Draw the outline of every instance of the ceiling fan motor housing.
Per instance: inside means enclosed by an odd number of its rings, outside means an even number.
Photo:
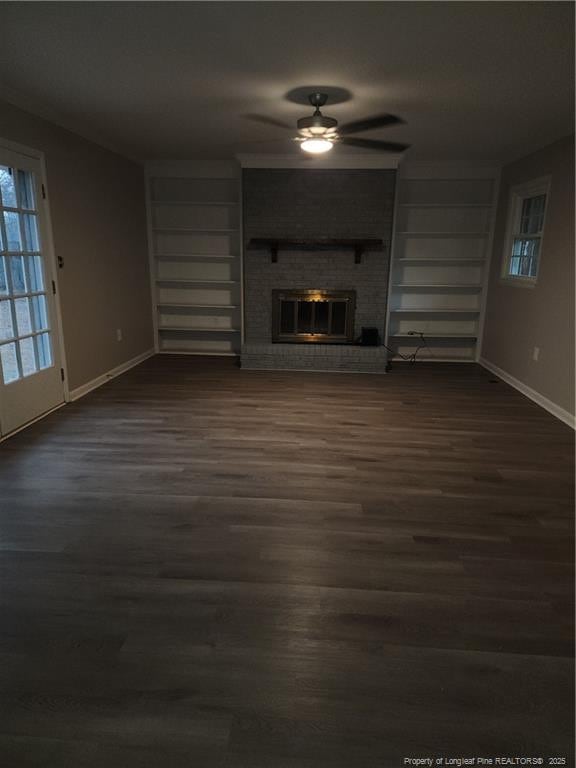
[[[321,136],[327,133],[334,133],[338,124],[336,119],[320,114],[314,114],[314,115],[302,118],[297,121],[298,130],[301,135],[310,137]]]

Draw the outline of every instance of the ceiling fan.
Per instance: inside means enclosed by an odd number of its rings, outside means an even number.
[[[326,103],[328,98],[324,93],[316,92],[309,95],[308,99],[315,111],[311,116],[300,118],[297,122],[298,135],[294,139],[304,151],[314,154],[322,154],[332,149],[335,144],[339,144],[386,152],[401,152],[407,149],[410,145],[373,139],[357,138],[350,135],[391,125],[400,124],[405,122],[400,118],[390,114],[383,114],[347,123],[339,127],[336,119],[322,114],[321,109]],[[295,130],[288,124],[264,115],[246,115],[249,119],[259,122],[290,130]]]

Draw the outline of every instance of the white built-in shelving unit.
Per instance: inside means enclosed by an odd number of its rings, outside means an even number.
[[[387,344],[405,356],[412,354],[421,343],[420,333],[424,334],[426,346],[418,352],[418,358],[442,361],[475,361],[478,356],[478,342],[481,332],[488,258],[491,246],[496,184],[496,174],[493,170],[463,171],[415,168],[399,174],[397,192],[394,243],[392,259],[388,308]]]
[[[147,170],[149,244],[157,352],[221,355],[235,355],[239,353],[241,334],[241,310],[240,181],[235,165],[208,166],[151,164]]]

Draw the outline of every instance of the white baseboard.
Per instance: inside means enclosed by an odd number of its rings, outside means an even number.
[[[66,402],[62,402],[53,408],[41,414],[33,419],[18,427],[11,432],[4,435],[0,435],[0,443],[12,437],[53,413],[66,405]]]
[[[155,349],[150,349],[145,352],[127,361],[96,378],[77,388],[69,392],[69,401],[74,401],[84,396],[93,390],[124,373],[134,367],[138,365],[155,354]]]
[[[576,417],[547,398],[489,361],[484,358],[480,357],[478,361],[480,365],[486,368],[540,406],[573,429],[576,429]]]

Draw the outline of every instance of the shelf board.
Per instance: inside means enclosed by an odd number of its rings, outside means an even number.
[[[207,328],[187,326],[158,326],[158,331],[160,332],[164,331],[177,332],[186,332],[205,333],[203,332],[212,333],[237,333],[241,330],[237,328]]]
[[[218,309],[229,310],[238,308],[238,305],[205,304],[187,303],[161,302],[159,300],[156,304],[157,307],[176,308],[205,309]]]
[[[176,284],[207,285],[235,285],[239,281],[214,279],[215,280],[197,279],[190,279],[186,278],[180,279],[168,279],[156,278],[156,284]]]
[[[153,227],[154,232],[172,232],[189,233],[212,234],[224,234],[237,233],[239,229],[221,228],[200,228],[188,227],[166,226],[160,226],[158,227]]]
[[[478,338],[476,333],[456,333],[452,334],[444,333],[440,333],[422,332],[424,338],[433,339],[466,339],[475,340]],[[412,339],[416,341],[420,341],[420,333],[413,334],[401,333],[396,334],[390,334],[388,338],[401,338]]]
[[[390,309],[391,313],[410,313],[412,314],[416,313],[439,314],[455,313],[462,314],[479,314],[481,310],[475,309],[450,309],[428,308],[415,308],[411,309],[405,308],[399,308],[397,309]]]
[[[486,238],[490,234],[487,232],[441,232],[433,231],[435,232],[427,231],[400,231],[396,233],[398,235],[419,238],[419,237],[426,238],[465,239],[474,238]]]
[[[394,261],[394,263],[403,262],[436,263],[444,263],[448,262],[461,263],[477,263],[485,261],[485,257],[407,257],[402,257]]]
[[[437,209],[446,208],[477,208],[484,209],[493,207],[491,203],[424,203],[402,202],[399,203],[400,207],[415,208],[439,208]]]
[[[229,254],[200,254],[192,253],[180,254],[176,253],[170,254],[162,253],[164,254],[156,254],[155,258],[160,261],[175,261],[198,260],[232,260],[236,258],[236,256]]]
[[[476,362],[475,359],[469,356],[463,357],[453,356],[455,357],[445,357],[427,356],[419,354],[416,359],[416,364],[419,362],[429,362],[452,363],[472,363]],[[398,356],[393,356],[389,359],[393,362],[401,362],[404,360]]]
[[[189,350],[184,348],[182,349],[175,348],[173,349],[163,349],[159,350],[158,354],[175,355],[185,355],[211,357],[239,357],[239,352],[226,352],[214,351],[210,352]]]
[[[469,290],[481,290],[483,286],[476,284],[454,284],[420,283],[399,283],[392,286],[394,288],[401,288],[432,289]]]
[[[158,206],[162,205],[185,206],[211,206],[232,207],[240,205],[237,201],[207,201],[185,200],[151,200],[151,204]]]

